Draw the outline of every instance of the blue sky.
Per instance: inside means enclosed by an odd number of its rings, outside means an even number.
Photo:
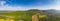
[[[39,9],[43,10],[48,9],[56,9],[60,10],[60,9],[57,9],[60,7],[59,0],[0,0],[0,10],[22,10],[35,9]],[[58,6],[57,7],[57,5],[58,5]]]
[[[38,6],[43,5],[53,4],[54,2],[54,0],[8,0],[7,3],[7,4],[12,5],[17,5],[28,6],[32,5],[35,6],[40,5]]]

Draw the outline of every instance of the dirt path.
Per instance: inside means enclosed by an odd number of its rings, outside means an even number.
[[[37,15],[33,15],[32,17],[32,21],[38,21],[38,19]]]

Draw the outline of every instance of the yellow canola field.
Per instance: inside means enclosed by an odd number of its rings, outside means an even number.
[[[16,21],[12,19],[10,20],[4,20],[7,21]]]
[[[0,19],[0,21],[6,21],[4,19]]]
[[[45,18],[47,16],[45,15],[39,15],[39,18]]]
[[[0,21],[16,21],[12,19],[9,20],[1,19],[0,19]]]

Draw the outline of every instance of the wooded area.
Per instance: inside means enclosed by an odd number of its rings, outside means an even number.
[[[33,9],[29,9],[31,10],[21,11],[1,11],[0,14],[0,19],[6,19],[4,20],[9,19],[14,19],[16,21],[60,21],[59,19],[60,17],[60,13],[56,13],[60,11],[52,10],[43,10]],[[40,18],[45,17],[42,19]],[[46,20],[43,20],[44,19]]]

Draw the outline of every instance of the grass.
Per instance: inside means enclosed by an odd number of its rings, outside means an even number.
[[[16,12],[12,12],[4,13],[0,13],[0,16],[4,18],[7,16],[13,17],[17,20],[22,19],[25,21],[31,21],[31,15],[30,14],[26,14],[26,12],[22,11],[14,11]]]

